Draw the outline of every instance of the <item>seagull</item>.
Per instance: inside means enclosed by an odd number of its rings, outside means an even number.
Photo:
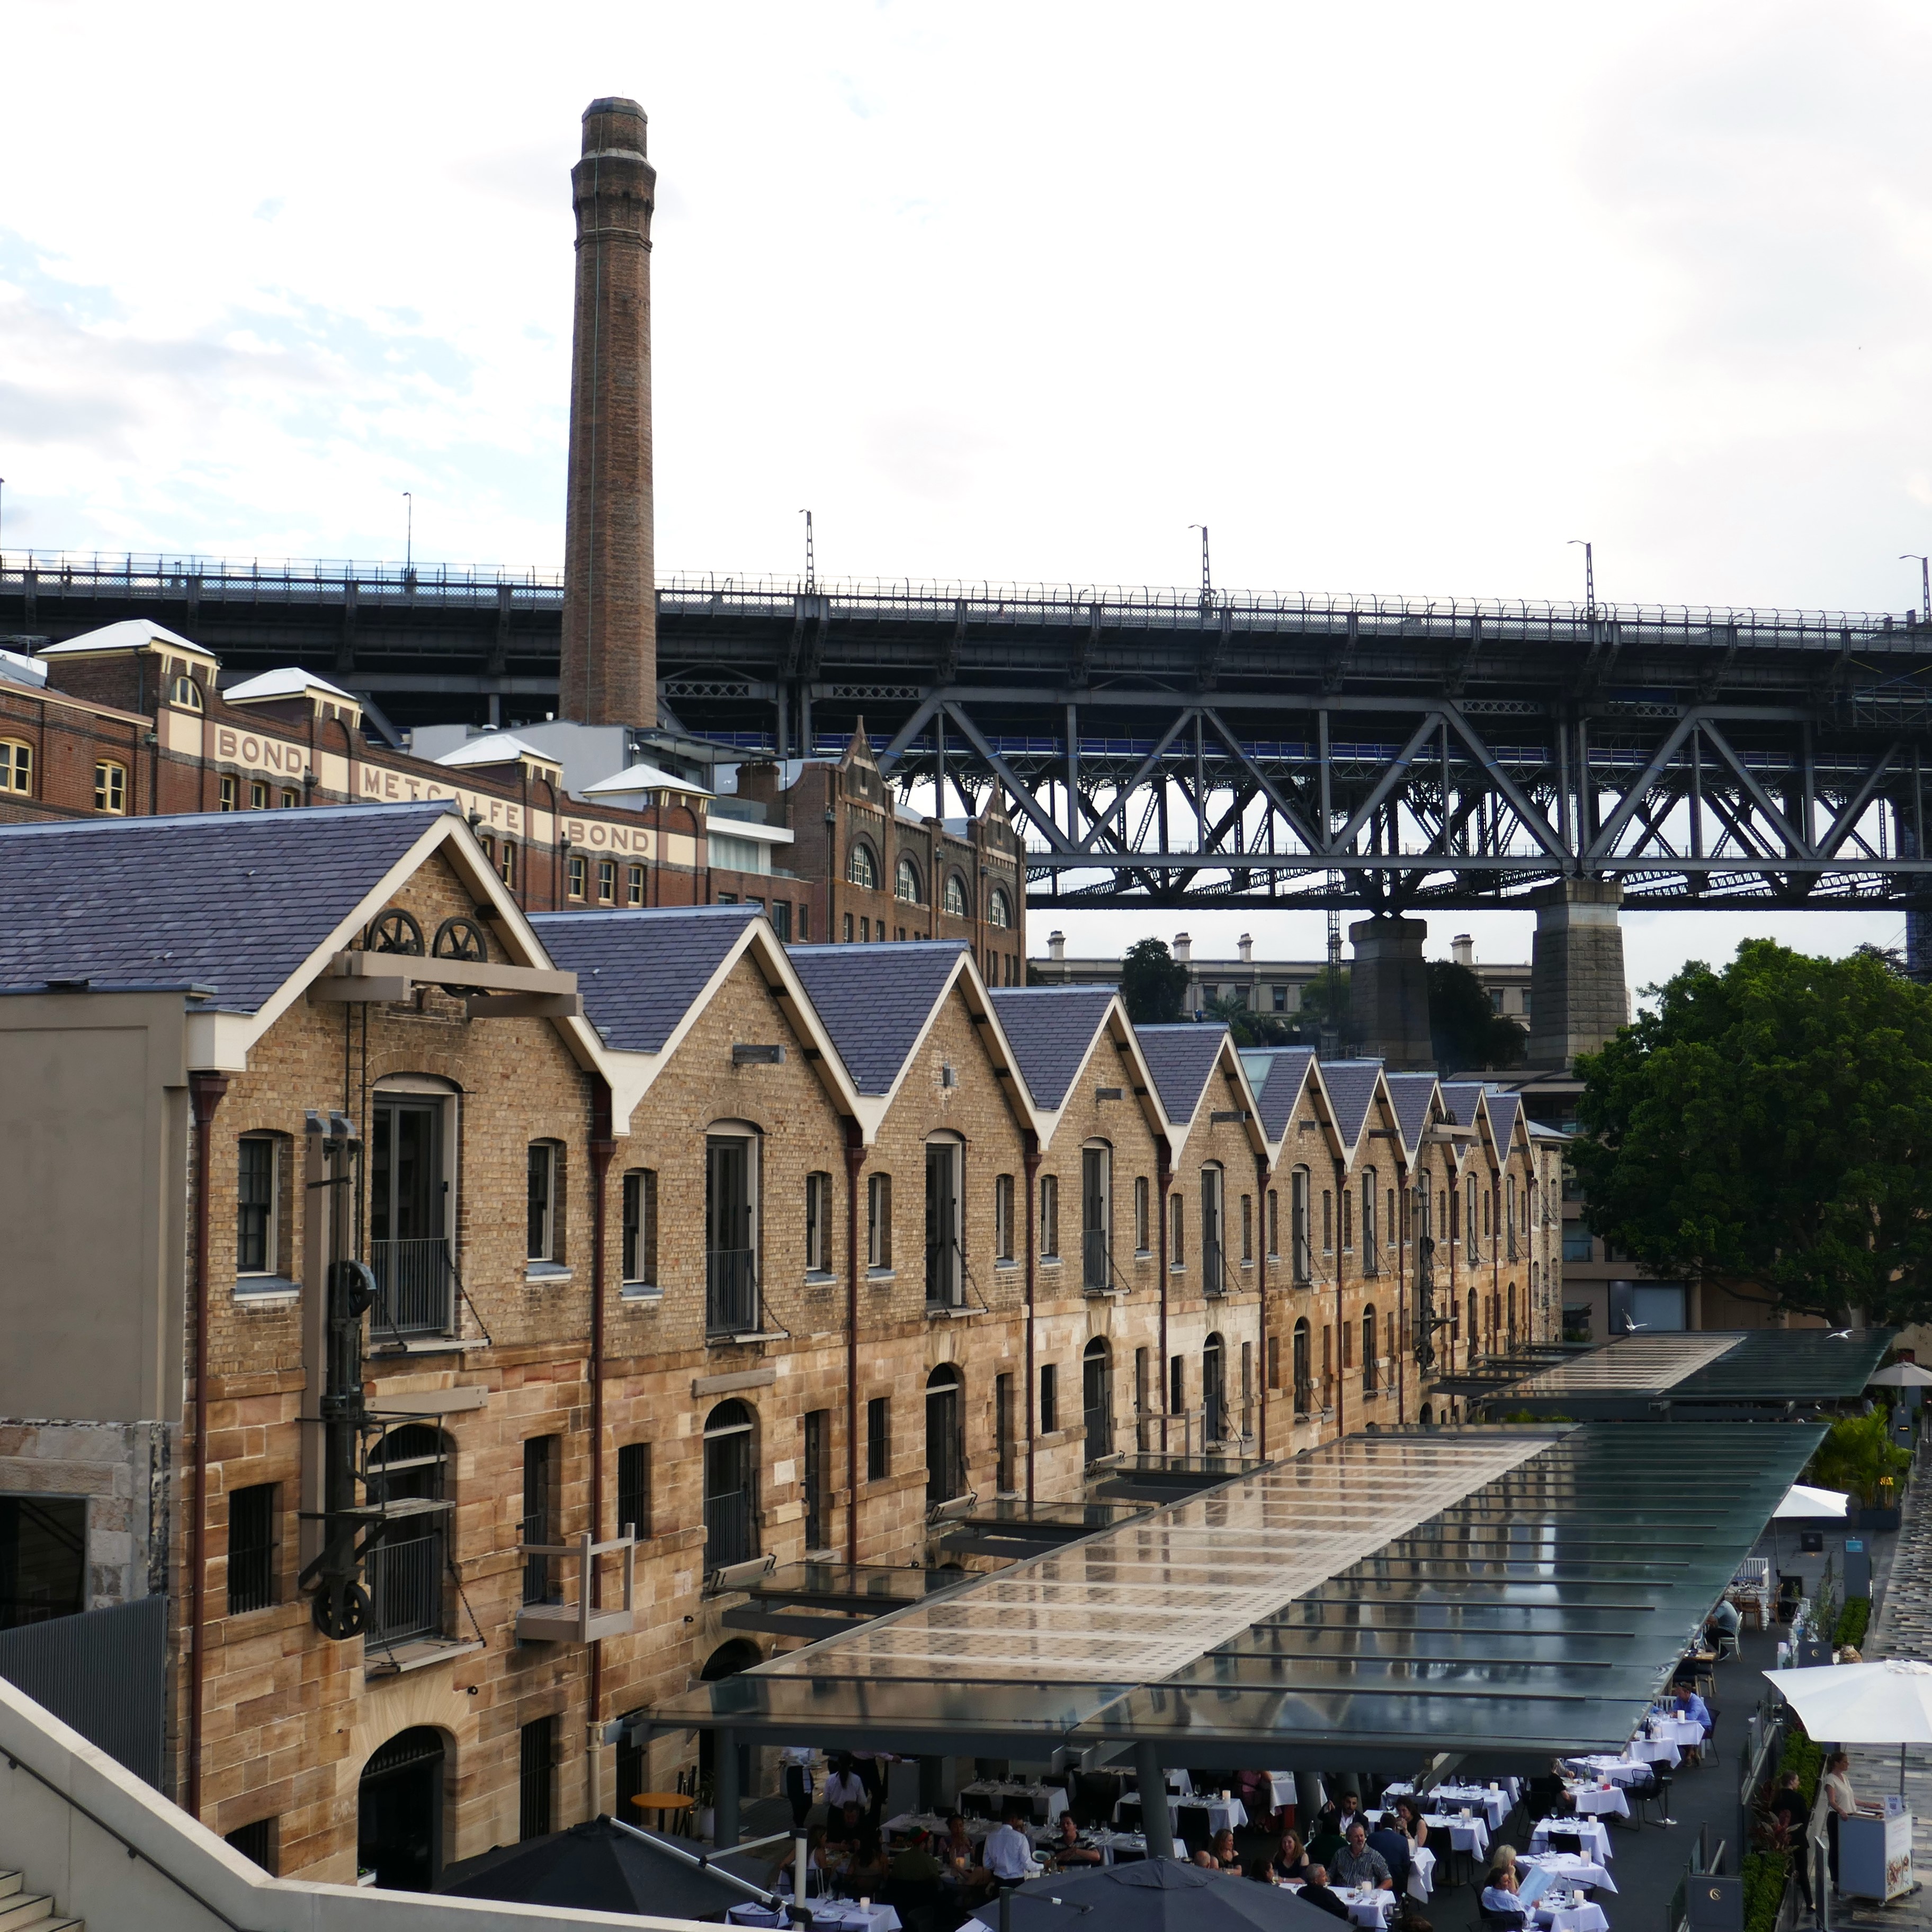
[[[1831,1331],[1827,1338],[1832,1340],[1840,1340],[1850,1339],[1852,1331],[1849,1329]]]

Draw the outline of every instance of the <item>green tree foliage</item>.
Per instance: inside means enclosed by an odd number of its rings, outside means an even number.
[[[1447,1070],[1511,1067],[1520,1063],[1527,1049],[1527,1036],[1516,1021],[1493,1012],[1490,996],[1474,972],[1458,962],[1437,960],[1428,962],[1428,1000],[1432,1050],[1439,1066]]]
[[[1746,940],[1722,973],[1694,962],[1652,994],[1658,1003],[1596,1054],[1580,1058],[1581,1134],[1572,1149],[1593,1228],[1654,1273],[1699,1276],[1742,1296],[1843,1322],[1856,1309],[1868,1322],[1911,1323],[1932,1317],[1932,994],[1870,956],[1831,960],[1802,956],[1768,940]]]
[[[1288,1024],[1279,1016],[1251,1010],[1239,994],[1222,996],[1208,1003],[1204,1010],[1205,1018],[1227,1024],[1238,1046],[1249,1047],[1288,1044],[1294,1036]]]
[[[1189,978],[1186,967],[1173,959],[1166,944],[1156,938],[1148,938],[1136,943],[1125,954],[1120,988],[1130,1018],[1138,1024],[1159,1024],[1178,1022],[1184,1017],[1183,1004]]]
[[[1895,1480],[1910,1466],[1910,1454],[1889,1440],[1889,1412],[1881,1406],[1866,1416],[1843,1418],[1834,1423],[1813,1457],[1807,1479],[1823,1488],[1856,1493],[1867,1504],[1876,1505],[1880,1501],[1880,1485],[1888,1476]]]

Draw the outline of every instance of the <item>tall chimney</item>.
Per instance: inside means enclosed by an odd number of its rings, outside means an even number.
[[[608,97],[594,100],[583,114],[583,155],[572,172],[577,253],[561,663],[560,716],[583,724],[654,726],[657,724],[649,263],[656,172],[646,159],[646,116],[635,101]]]

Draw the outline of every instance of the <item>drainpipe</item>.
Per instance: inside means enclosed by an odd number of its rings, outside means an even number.
[[[212,1126],[214,1114],[230,1083],[219,1072],[196,1070],[189,1073],[190,1094],[194,1118],[196,1176],[194,1208],[194,1340],[193,1375],[195,1448],[192,1468],[188,1588],[190,1657],[186,1810],[200,1819],[205,1658],[206,1500],[208,1460],[207,1394],[209,1252]]]
[[[1257,1363],[1258,1414],[1257,1451],[1261,1460],[1267,1457],[1268,1376],[1268,1266],[1269,1251],[1268,1162],[1264,1155],[1256,1155],[1258,1286]]]
[[[1346,1179],[1343,1162],[1339,1158],[1334,1162],[1336,1195],[1336,1231],[1335,1302],[1335,1346],[1332,1358],[1335,1377],[1336,1436],[1338,1440],[1346,1434],[1346,1376],[1342,1366],[1345,1358],[1344,1269],[1342,1224],[1345,1209]]]
[[[1160,1299],[1158,1318],[1160,1360],[1158,1364],[1160,1409],[1162,1419],[1161,1451],[1166,1454],[1169,1448],[1168,1421],[1172,1394],[1168,1351],[1168,1316],[1170,1262],[1168,1226],[1168,1197],[1171,1171],[1168,1162],[1169,1150],[1164,1138],[1156,1145],[1157,1220],[1159,1240],[1156,1257]]]
[[[847,1344],[848,1421],[847,1434],[848,1520],[847,1524],[847,1561],[854,1567],[860,1562],[860,1516],[858,1463],[859,1400],[858,1322],[859,1319],[859,1184],[866,1154],[858,1121],[846,1121],[848,1190]]]
[[[1414,1178],[1406,1174],[1397,1193],[1398,1240],[1396,1258],[1398,1304],[1394,1360],[1398,1401],[1396,1420],[1398,1426],[1406,1424],[1406,1358],[1409,1340],[1406,1321],[1406,1267],[1405,1256],[1412,1228],[1415,1222],[1412,1204]]]
[[[591,1121],[589,1145],[592,1183],[591,1329],[587,1366],[590,1384],[591,1467],[590,1510],[592,1543],[604,1540],[604,1346],[605,1324],[605,1253],[608,1212],[608,1173],[614,1152],[610,1088],[601,1076],[591,1076]],[[589,1816],[594,1819],[601,1811],[602,1640],[590,1646],[587,1726]],[[599,1603],[598,1558],[590,1557],[579,1586],[593,1608]]]
[[[1035,1364],[1035,1316],[1037,1177],[1042,1158],[1036,1138],[1030,1130],[1026,1134],[1022,1155],[1027,1195],[1026,1229],[1024,1369],[1027,1386],[1026,1496],[1029,1505],[1034,1502],[1037,1393]]]

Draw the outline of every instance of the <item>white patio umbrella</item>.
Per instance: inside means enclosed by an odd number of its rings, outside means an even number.
[[[1896,1362],[1881,1369],[1868,1378],[1868,1385],[1908,1388],[1932,1386],[1932,1372],[1915,1363]]]
[[[1850,1501],[1849,1494],[1802,1484],[1793,1484],[1773,1511],[1773,1520],[1800,1518],[1843,1517],[1846,1514]]]
[[[1814,1739],[1850,1745],[1898,1745],[1900,1753],[1900,1791],[1904,1790],[1905,1750],[1909,1745],[1932,1745],[1932,1664],[1908,1658],[1890,1658],[1851,1664],[1819,1666],[1762,1673],[1797,1711],[1808,1735]]]

